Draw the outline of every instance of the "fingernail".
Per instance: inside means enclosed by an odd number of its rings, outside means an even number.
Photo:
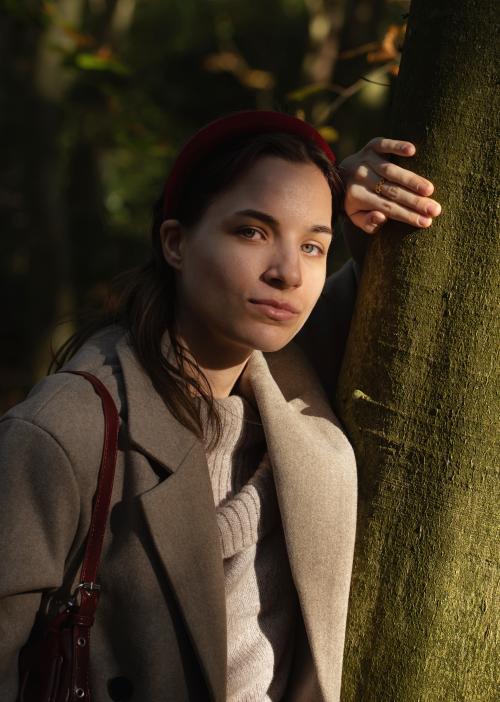
[[[419,216],[417,222],[420,227],[427,227],[431,225],[432,223],[432,218]]]
[[[431,215],[429,216],[434,217],[439,215],[441,211],[441,207],[437,204],[431,204],[426,207],[426,214]]]

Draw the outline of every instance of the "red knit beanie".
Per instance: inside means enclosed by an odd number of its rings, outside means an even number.
[[[192,138],[183,146],[174,163],[164,189],[163,202],[163,215],[165,219],[169,218],[173,209],[181,194],[187,179],[192,169],[203,159],[222,144],[239,136],[277,132],[285,133],[297,136],[305,140],[313,141],[323,152],[331,162],[335,164],[335,156],[328,144],[315,128],[300,119],[277,112],[271,111],[250,110],[231,114],[213,121],[194,134]]]

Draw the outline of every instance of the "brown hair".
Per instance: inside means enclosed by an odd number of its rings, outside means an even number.
[[[152,247],[150,260],[146,264],[119,277],[118,281],[126,280],[115,311],[101,313],[98,318],[88,322],[67,340],[54,355],[49,371],[60,369],[92,334],[110,324],[119,323],[129,332],[131,345],[138,359],[168,409],[177,420],[200,437],[203,433],[199,403],[194,398],[201,397],[208,404],[208,418],[212,425],[215,443],[220,434],[220,421],[208,381],[188,352],[179,342],[176,333],[176,291],[174,271],[164,259],[160,236],[160,228],[163,221],[163,199],[159,198],[154,208],[152,228]],[[199,164],[186,183],[172,215],[189,228],[197,223],[213,200],[243,176],[259,157],[272,155],[293,163],[312,163],[318,166],[326,177],[332,193],[334,215],[338,210],[343,190],[340,178],[334,166],[317,145],[281,132],[241,137],[226,143]],[[161,342],[165,331],[169,332],[173,356],[170,361],[164,355]]]

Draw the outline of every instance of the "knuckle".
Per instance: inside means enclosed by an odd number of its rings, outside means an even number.
[[[359,180],[364,181],[368,178],[369,174],[369,166],[367,161],[361,161],[356,170],[356,175]]]
[[[389,162],[386,162],[380,165],[380,169],[381,175],[387,179],[393,179],[394,177],[394,165]]]
[[[392,186],[384,186],[383,191],[384,195],[393,200],[396,200],[398,196],[398,190],[396,186],[390,185]]]
[[[389,214],[393,211],[393,207],[392,203],[388,200],[382,199],[380,208],[385,214]]]
[[[425,214],[428,203],[427,199],[421,198],[415,198],[414,205],[414,209],[418,210],[420,212]]]

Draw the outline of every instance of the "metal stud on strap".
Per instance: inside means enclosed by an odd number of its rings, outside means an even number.
[[[82,582],[77,586],[75,590],[75,595],[78,590],[83,589],[87,591],[99,591],[101,590],[101,586],[97,583],[93,582]]]
[[[101,590],[101,586],[95,582],[82,582],[77,585],[68,602],[68,607],[74,607],[77,601],[77,597],[80,590],[84,590],[88,592],[98,592]]]

